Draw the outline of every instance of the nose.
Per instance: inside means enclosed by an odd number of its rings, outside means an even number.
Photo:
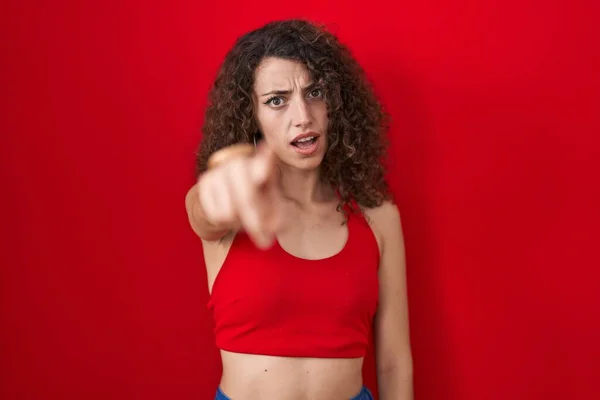
[[[303,128],[309,127],[312,121],[312,117],[310,107],[307,103],[305,99],[299,99],[296,103],[296,108],[295,106],[296,111],[294,117],[294,124],[296,127]]]

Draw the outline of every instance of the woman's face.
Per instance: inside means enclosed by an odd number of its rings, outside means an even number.
[[[327,134],[328,120],[326,103],[323,98],[323,91],[313,80],[303,63],[277,58],[266,58],[258,67],[255,72],[254,96],[254,109],[260,131],[268,144],[283,163],[294,168],[305,170],[316,169],[320,164],[327,148]]]

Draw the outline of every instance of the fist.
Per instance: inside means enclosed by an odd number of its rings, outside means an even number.
[[[275,239],[275,233],[280,221],[280,211],[281,195],[278,183],[278,174],[275,154],[262,142],[256,152],[250,156],[238,155],[224,161],[201,176],[198,182],[199,200],[206,219],[212,225],[226,229],[244,229],[258,248],[268,248]]]

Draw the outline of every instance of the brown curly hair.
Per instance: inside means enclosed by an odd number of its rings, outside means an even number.
[[[253,109],[252,95],[255,69],[265,57],[274,57],[298,61],[304,64],[315,81],[320,83],[328,110],[329,124],[327,133],[329,145],[321,165],[322,179],[336,188],[341,198],[338,210],[348,206],[355,210],[354,202],[369,208],[381,205],[384,200],[390,199],[383,162],[386,151],[387,116],[369,84],[363,70],[345,46],[341,44],[335,36],[323,27],[304,20],[286,20],[272,22],[239,38],[226,56],[209,95],[209,104],[205,114],[202,138],[197,156],[196,168],[199,174],[206,170],[208,157],[217,150],[236,143],[252,143],[258,128]]]

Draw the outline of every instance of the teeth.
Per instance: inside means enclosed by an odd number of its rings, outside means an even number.
[[[311,137],[308,137],[297,140],[297,142],[301,143],[302,142],[306,142],[314,139],[314,136],[309,136]]]

